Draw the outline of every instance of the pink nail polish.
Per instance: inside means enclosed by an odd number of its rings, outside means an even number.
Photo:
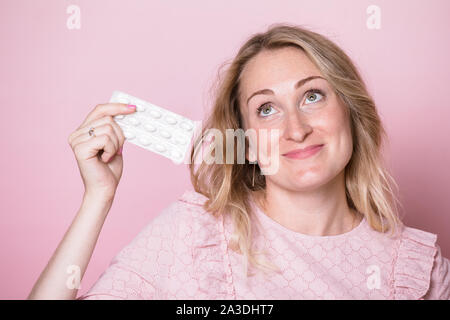
[[[131,109],[135,109],[137,107],[134,105],[127,105],[127,107]]]

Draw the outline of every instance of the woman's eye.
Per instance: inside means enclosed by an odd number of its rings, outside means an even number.
[[[311,104],[307,102],[316,102],[321,100],[321,98],[319,99],[317,99],[317,96],[323,97],[322,93],[318,92],[309,92],[306,97],[306,101],[305,104]]]
[[[269,111],[274,110],[269,104],[267,104],[260,106],[257,110],[257,114],[260,116],[265,117],[271,114],[273,114]]]
[[[325,95],[321,90],[317,89],[312,89],[312,90],[307,91],[305,104],[309,104],[317,102],[321,100],[325,97]],[[269,104],[271,103],[266,103],[257,108],[257,115],[261,117],[266,117],[274,113],[276,113],[274,108]]]

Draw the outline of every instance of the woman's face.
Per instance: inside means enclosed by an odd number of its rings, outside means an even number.
[[[261,151],[265,158],[279,157],[279,163],[278,170],[273,174],[266,175],[266,184],[272,183],[282,188],[294,191],[311,190],[327,183],[341,173],[351,158],[353,149],[349,115],[348,111],[325,79],[317,78],[305,82],[296,89],[297,81],[313,76],[321,76],[320,72],[304,53],[299,49],[289,47],[270,51],[262,51],[245,66],[242,77],[240,103],[246,129],[256,129],[258,152],[258,163],[263,170],[266,165],[261,163]],[[324,146],[313,155],[306,158],[290,157],[284,154],[296,149],[301,149],[318,144]],[[261,149],[261,129],[266,129],[270,138],[272,129],[278,129],[279,137],[271,147],[269,138],[266,146]],[[267,90],[261,94],[252,95],[263,89],[273,90],[273,95]]]

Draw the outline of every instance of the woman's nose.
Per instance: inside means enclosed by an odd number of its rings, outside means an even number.
[[[284,135],[285,139],[299,141],[303,141],[308,134],[312,131],[312,126],[308,123],[308,119],[301,114],[298,110],[296,110],[287,114],[285,122],[285,126]]]

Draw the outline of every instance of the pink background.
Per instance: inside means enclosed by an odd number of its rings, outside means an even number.
[[[391,140],[387,156],[399,186],[407,225],[437,234],[444,256],[450,257],[450,203],[449,199],[450,175],[448,167],[450,160],[450,98],[448,86],[450,81],[449,1],[363,1],[278,1],[243,0],[221,1],[160,1],[2,0],[0,6],[1,29],[0,97],[3,113],[0,119],[1,144],[0,261],[0,299],[25,299],[80,207],[83,188],[76,161],[67,139],[96,104],[107,102],[114,90],[121,90],[196,120],[202,119],[209,106],[208,90],[220,64],[234,56],[247,37],[275,22],[287,22],[299,24],[330,37],[348,53],[360,69],[377,104]],[[114,204],[105,223],[78,294],[86,292],[106,268],[113,257],[156,215],[190,187],[187,165],[177,166],[169,160],[126,142],[124,149],[124,171]],[[381,30],[371,30],[366,27],[367,7],[373,3],[381,7]],[[81,8],[81,30],[68,30],[66,8],[73,3]]]

